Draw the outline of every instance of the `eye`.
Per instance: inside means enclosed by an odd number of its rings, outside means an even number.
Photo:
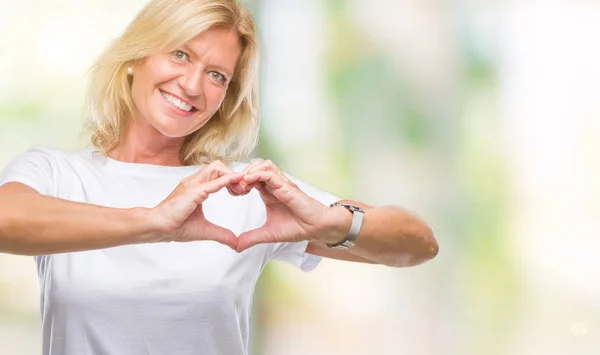
[[[209,72],[209,76],[213,79],[217,80],[219,83],[223,83],[223,84],[227,81],[226,77],[222,74],[218,72],[214,71],[210,71],[212,72]]]
[[[180,61],[185,62],[189,60],[189,55],[185,52],[180,50],[176,50],[172,52],[172,54],[173,56]]]

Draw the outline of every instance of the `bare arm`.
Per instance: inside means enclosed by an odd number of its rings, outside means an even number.
[[[373,207],[356,201],[343,200],[343,203],[359,206],[365,210],[364,222],[354,247],[346,250],[338,250],[329,248],[322,242],[318,240],[311,240],[306,252],[316,255],[341,260],[383,264],[388,266],[401,267],[412,266],[420,264],[435,257],[438,253],[439,247],[433,232],[428,225],[410,213],[398,207],[392,206]],[[330,225],[341,234],[336,240],[342,240],[349,229],[352,215],[342,208],[330,208]]]
[[[233,173],[221,162],[215,161],[194,174],[182,180],[173,192],[155,208],[144,208],[119,209],[69,201],[39,194],[35,189],[21,183],[11,182],[0,186],[0,252],[25,255],[40,255],[98,249],[130,244],[154,242],[213,240],[235,249],[238,241],[233,232],[213,224],[204,218],[202,210],[202,203],[211,194],[225,187],[240,190],[239,183],[244,175],[240,173]]]
[[[117,209],[69,201],[42,195],[30,187],[21,183],[11,182],[0,186],[0,252],[24,255],[40,255],[105,248],[129,244],[148,242],[154,237],[143,208]]]
[[[397,267],[418,265],[436,256],[438,252],[438,243],[431,228],[420,219],[399,207],[392,206],[372,207],[360,202],[344,200],[340,202],[358,206],[365,210],[364,220],[355,246],[346,250],[329,249],[325,244],[335,244],[343,240],[350,230],[352,215],[349,211],[341,207],[329,207],[309,196],[281,172],[272,161],[255,161],[247,168],[244,183],[258,189],[267,209],[267,221],[262,227],[243,233],[239,236],[237,250],[241,251],[257,244],[273,242],[294,242],[304,240],[310,240],[306,251],[311,254],[341,260],[380,264]]]

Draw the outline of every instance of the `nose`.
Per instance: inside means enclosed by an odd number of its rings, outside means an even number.
[[[180,87],[190,96],[199,96],[203,94],[202,85],[202,75],[203,69],[199,67],[194,67],[190,66],[177,78],[177,82]]]

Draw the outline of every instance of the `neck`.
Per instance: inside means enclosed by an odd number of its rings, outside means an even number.
[[[182,166],[184,165],[180,158],[180,152],[186,137],[178,137],[174,138],[166,137],[150,125],[143,125],[133,122],[124,127],[118,146],[106,155],[112,159],[124,162],[139,163],[168,166]]]

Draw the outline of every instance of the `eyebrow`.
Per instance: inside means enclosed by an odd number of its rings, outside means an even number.
[[[209,65],[208,67],[216,69],[223,72],[225,74],[230,78],[233,76],[233,73],[229,70],[225,68],[218,65]],[[198,57],[197,53],[188,46],[186,45],[188,44],[184,44],[183,46],[182,44],[182,48],[193,55],[194,57]]]

